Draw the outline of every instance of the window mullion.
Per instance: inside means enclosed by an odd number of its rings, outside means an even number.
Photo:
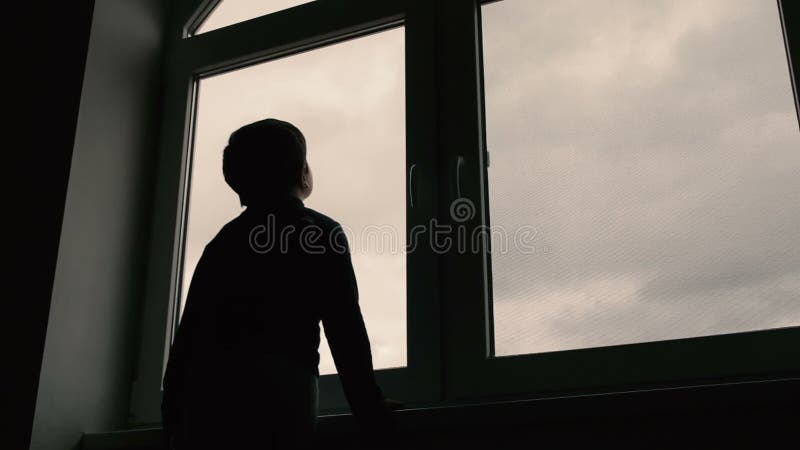
[[[481,102],[480,95],[478,1],[450,2],[440,0],[437,4],[437,66],[440,109],[439,113],[440,135],[440,206],[439,213],[448,241],[434,240],[434,245],[440,244],[448,247],[442,258],[443,326],[445,385],[446,399],[453,400],[464,398],[485,374],[485,363],[490,351],[487,330],[487,308],[486,248],[480,240],[476,246],[472,239],[484,225],[484,157],[482,147]]]

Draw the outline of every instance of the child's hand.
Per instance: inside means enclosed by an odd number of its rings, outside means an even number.
[[[384,398],[384,405],[387,410],[392,411],[396,411],[401,409],[405,409],[405,405],[401,402],[388,398]]]

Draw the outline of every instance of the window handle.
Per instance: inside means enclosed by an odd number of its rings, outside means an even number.
[[[411,208],[415,207],[414,206],[414,187],[413,183],[414,179],[414,174],[416,165],[415,163],[410,165],[408,176],[408,180],[409,200]]]
[[[463,156],[459,155],[456,160],[455,172],[456,186],[456,199],[462,199],[461,190],[461,182],[460,178],[461,174],[461,167],[465,164],[465,160]]]
[[[455,169],[455,185],[456,197],[450,205],[450,215],[452,219],[459,223],[462,223],[471,219],[475,216],[476,208],[474,204],[470,199],[462,197],[461,182],[461,169],[466,163],[464,156],[458,156],[456,160]]]

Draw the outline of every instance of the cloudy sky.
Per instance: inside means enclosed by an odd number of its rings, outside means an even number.
[[[288,121],[301,128],[307,140],[309,161],[314,177],[314,192],[305,204],[339,221],[348,235],[358,284],[362,310],[371,340],[375,367],[382,368],[404,366],[406,362],[406,308],[405,234],[405,89],[403,29],[397,29],[265,63],[202,80],[200,84],[185,256],[184,292],[204,247],[224,225],[242,211],[237,197],[224,181],[221,169],[222,153],[231,132],[243,125],[269,117]],[[369,226],[389,226],[397,231],[397,251],[380,251],[377,242],[360,240],[361,232]],[[320,373],[334,373],[335,369],[324,337],[321,346]]]
[[[662,1],[658,0],[551,1],[506,0],[483,7],[487,128],[491,162],[489,175],[492,224],[511,232],[526,225],[536,228],[533,255],[513,250],[492,255],[496,349],[499,355],[553,351],[800,325],[800,140],[776,6],[773,0]],[[206,79],[201,81],[186,249],[186,283],[203,248],[221,226],[242,210],[221,176],[221,152],[230,133],[242,125],[267,117],[290,120],[305,132],[316,190],[305,204],[337,219],[349,230],[362,304],[377,368],[405,365],[405,258],[402,253],[382,251],[356,238],[367,225],[405,227],[404,42],[401,28]],[[286,1],[225,0],[200,31],[206,31],[304,2]],[[334,367],[323,341],[321,373],[332,373]]]
[[[496,353],[503,355],[600,346],[800,325],[800,139],[776,4],[772,0],[659,1],[655,0],[553,1],[507,0],[483,7],[488,146],[491,154],[489,177],[491,223],[512,229],[529,223],[537,229],[534,255],[493,254]]]

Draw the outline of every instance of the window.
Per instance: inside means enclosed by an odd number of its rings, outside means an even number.
[[[606,0],[601,2],[348,0],[257,2],[233,15],[235,2],[189,0],[170,28],[172,40],[165,70],[163,121],[139,358],[131,405],[134,423],[158,422],[161,376],[187,279],[203,244],[241,208],[221,178],[218,155],[229,133],[244,124],[270,116],[295,121],[307,135],[317,189],[307,203],[351,228],[350,240],[379,382],[388,395],[416,407],[783,377],[800,371],[795,343],[800,339],[800,218],[796,204],[800,204],[800,131],[784,38],[796,32],[769,1],[661,2]],[[321,414],[343,411],[346,405],[329,359],[320,378]],[[379,251],[387,232],[405,252]],[[186,29],[198,33],[222,26],[226,28],[185,40]]]
[[[221,153],[231,132],[241,126],[266,117],[273,117],[292,122],[302,130],[307,140],[309,162],[315,179],[315,191],[305,204],[331,216],[341,223],[350,243],[352,260],[359,284],[360,303],[372,344],[374,367],[379,368],[404,367],[406,362],[405,173],[404,43],[402,27],[281,59],[266,62],[199,80],[184,251],[181,308],[196,264],[205,246],[223,225],[243,211],[236,194],[226,185],[221,172]],[[320,347],[320,374],[335,373],[335,367],[324,337]]]
[[[788,206],[800,203],[800,141],[778,10],[772,1],[681,1],[658,6],[638,1],[599,2],[579,8],[564,2],[509,0],[482,7],[487,139],[491,156],[488,183],[491,224],[508,232],[530,227],[529,245],[498,246],[492,254],[492,275],[495,349],[497,356],[615,345],[758,330],[800,325],[800,210]]]
[[[684,2],[679,5],[615,1],[587,4],[507,1],[442,8],[440,79],[440,158],[446,205],[453,205],[450,224],[466,236],[478,236],[482,245],[442,255],[443,350],[445,398],[463,401],[504,398],[522,398],[775,377],[798,370],[797,352],[790,343],[798,338],[797,225],[796,208],[787,208],[800,193],[800,184],[790,174],[798,169],[798,126],[776,5]],[[638,297],[642,275],[655,283]],[[654,327],[654,315],[673,327]],[[670,43],[684,33],[680,49]],[[743,39],[740,45],[725,41],[734,36]],[[711,242],[722,232],[730,239]],[[703,200],[717,206],[705,211]],[[731,303],[721,307],[725,295]]]
[[[309,161],[315,174],[315,192],[305,203],[341,222],[349,239],[360,292],[360,300],[371,342],[377,379],[387,395],[411,402],[437,402],[439,398],[439,335],[436,255],[426,248],[406,253],[409,232],[435,215],[436,185],[429,182],[435,163],[435,99],[431,27],[432,5],[405,1],[365,2],[348,0],[317,2],[261,16],[193,40],[176,34],[166,71],[163,130],[152,227],[153,234],[137,375],[132,394],[132,420],[137,423],[158,422],[162,374],[172,336],[180,317],[183,296],[203,246],[242,209],[221,176],[221,152],[230,133],[242,125],[270,116],[295,122],[307,136]],[[347,405],[324,341],[321,346],[320,409],[324,414],[343,410]]]

